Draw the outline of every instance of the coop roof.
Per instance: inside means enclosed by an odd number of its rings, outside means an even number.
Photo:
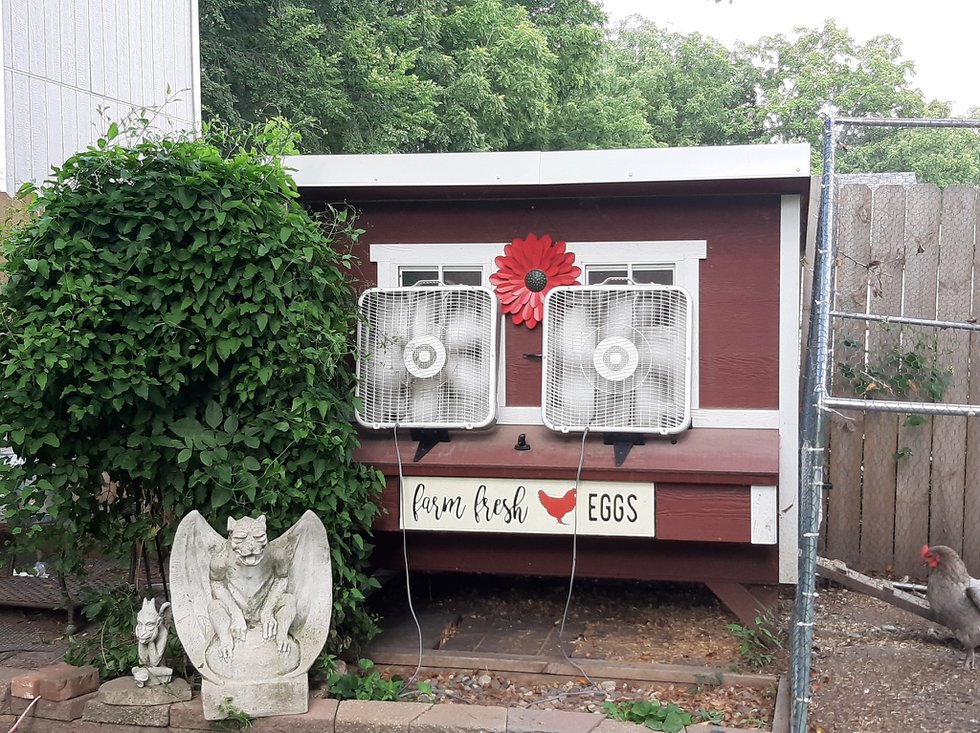
[[[773,190],[773,182],[785,182],[775,189],[799,191],[809,183],[810,149],[808,144],[742,145],[709,147],[659,148],[580,151],[402,154],[366,155],[303,155],[286,158],[286,165],[294,170],[293,177],[300,189],[458,189],[475,188],[491,192],[496,188],[514,188],[545,189],[602,185],[618,187],[657,184],[693,184],[730,181],[768,181],[767,189]]]

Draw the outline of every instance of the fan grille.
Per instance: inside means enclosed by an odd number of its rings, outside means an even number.
[[[377,429],[397,426],[433,428],[472,428],[485,426],[494,420],[496,407],[496,310],[493,295],[488,288],[464,286],[436,286],[407,288],[369,289],[360,298],[361,323],[358,333],[358,396],[362,404],[356,415],[360,424]]]
[[[544,377],[542,391],[543,422],[551,429],[564,431],[601,430],[613,432],[654,432],[667,435],[685,430],[690,423],[691,339],[692,307],[690,295],[682,288],[672,286],[610,285],[554,288],[546,297],[544,319]]]

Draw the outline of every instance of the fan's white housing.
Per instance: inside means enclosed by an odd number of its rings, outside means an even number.
[[[691,420],[692,301],[688,291],[677,286],[604,284],[595,286],[569,286],[553,288],[546,296],[544,308],[542,405],[543,423],[553,430],[674,434],[689,428]]]
[[[377,429],[399,426],[414,428],[477,428],[491,424],[496,414],[496,366],[497,322],[496,299],[487,287],[433,285],[399,288],[373,288],[364,292],[359,300],[361,322],[358,332],[357,394],[362,404],[355,417],[362,425]]]

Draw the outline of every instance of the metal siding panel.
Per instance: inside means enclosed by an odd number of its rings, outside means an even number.
[[[46,3],[40,3],[44,26],[45,56],[44,68],[42,75],[51,80],[61,81],[60,41],[61,27],[61,15],[53,6]]]
[[[90,55],[89,61],[91,82],[88,88],[92,93],[99,95],[106,95],[106,44],[104,34],[106,30],[105,25],[107,21],[105,10],[105,2],[90,2],[89,29]]]
[[[0,127],[3,131],[0,135],[0,182],[0,191],[7,193],[12,193],[14,189],[13,182],[8,174],[12,169],[12,152],[13,148],[12,141],[13,128],[12,99],[12,80],[13,74],[8,70],[4,68],[2,77],[3,101],[2,109],[3,117],[3,123]]]
[[[12,189],[16,190],[24,180],[29,179],[32,151],[32,141],[30,85],[29,79],[25,74],[11,74],[11,82],[8,88],[8,93],[12,92],[10,97],[13,114],[7,119],[13,121],[12,128],[8,133],[8,138],[11,142],[11,157],[13,161],[12,168],[8,170],[8,179],[12,185]]]
[[[79,151],[92,143],[96,136],[95,129],[91,124],[92,110],[93,105],[91,96],[87,91],[81,90],[77,90],[74,96],[75,112],[75,117],[77,129],[77,146],[76,150]]]
[[[43,9],[40,5],[34,4],[29,6],[27,21],[27,50],[28,56],[26,69],[32,73],[40,76],[44,76],[45,40],[43,17]]]
[[[13,21],[13,14],[10,0],[4,0],[0,9],[2,13],[2,25],[3,33],[2,37],[3,43],[3,64],[5,68],[11,68],[13,60],[13,49],[11,29]]]
[[[112,69],[126,68],[120,52],[121,45],[120,36],[122,25],[118,13],[118,9],[114,0],[109,0],[103,4],[103,67],[105,71],[105,85],[102,94],[108,99],[119,99],[121,84],[125,81],[126,75],[110,73]]]
[[[138,55],[140,85],[141,91],[140,95],[132,100],[137,107],[145,107],[155,106],[156,91],[154,84],[153,60],[156,40],[153,34],[152,2],[142,2],[135,13],[139,31],[137,37],[136,48]]]
[[[29,37],[28,24],[28,10],[26,4],[20,3],[11,3],[11,21],[6,31],[8,35],[12,69],[24,70],[29,67],[29,54],[28,41]]]
[[[34,78],[28,78],[28,93],[30,112],[30,123],[24,138],[17,143],[21,145],[29,145],[29,159],[24,169],[17,172],[22,180],[36,180],[36,170],[39,165],[38,161],[44,161],[48,153],[47,148],[47,136],[45,90],[45,86],[41,79]]]
[[[141,13],[139,9],[127,4],[127,15],[128,19],[126,35],[126,57],[128,61],[129,77],[129,86],[127,94],[120,97],[125,104],[126,112],[140,100],[144,98],[144,94],[142,74],[142,59],[140,53],[140,21]]]
[[[76,5],[75,0],[61,0],[59,7],[61,11],[60,18],[60,43],[59,47],[60,69],[60,81],[64,84],[71,86],[77,85],[76,30],[77,22]]]
[[[60,164],[64,159],[64,121],[62,111],[60,86],[49,81],[44,84],[45,114],[45,125],[47,129],[46,147],[41,149],[43,153],[35,162],[34,175],[38,181],[44,180],[48,175],[52,164]]]
[[[51,164],[61,166],[66,159],[78,151],[84,144],[79,138],[79,121],[76,108],[76,93],[74,89],[62,86],[60,90],[60,102],[62,126],[62,149],[60,158],[51,160]]]
[[[180,111],[180,102],[173,97],[178,93],[180,86],[177,75],[177,36],[180,25],[178,21],[183,15],[179,5],[175,4],[173,12],[163,14],[163,36],[162,40],[163,80],[162,89],[170,102],[168,108],[171,113],[177,115]],[[170,90],[169,94],[166,93],[168,86]]]
[[[88,3],[82,0],[77,4],[76,20],[74,32],[76,61],[76,84],[79,90],[90,90],[92,86],[92,72],[91,63],[93,39],[91,31],[91,16],[94,10],[98,9],[98,3]]]
[[[174,108],[174,114],[187,123],[189,128],[194,126],[194,100],[195,94],[193,72],[193,61],[194,53],[191,24],[193,15],[189,2],[181,5],[183,16],[175,20],[173,29],[175,62],[172,87],[175,92],[179,92],[179,101]]]

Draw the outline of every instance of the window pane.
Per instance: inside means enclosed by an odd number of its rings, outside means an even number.
[[[673,285],[673,271],[670,269],[659,269],[640,267],[633,267],[632,278],[636,284],[642,284]]]
[[[482,284],[482,269],[476,269],[444,268],[443,273],[443,280],[448,285],[461,285],[478,286]]]
[[[412,286],[421,281],[428,280],[439,280],[439,270],[401,268],[400,273],[401,281],[401,285],[407,287]]]
[[[607,278],[623,278],[628,277],[628,270],[626,266],[614,266],[590,267],[586,267],[587,281],[587,285],[597,285],[602,284]]]

